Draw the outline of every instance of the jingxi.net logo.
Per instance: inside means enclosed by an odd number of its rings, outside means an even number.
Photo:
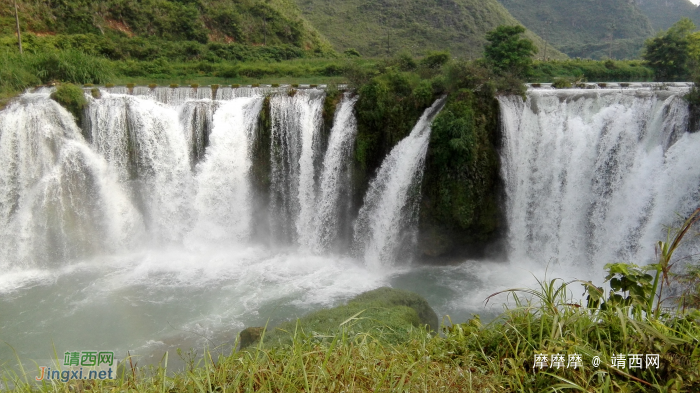
[[[40,367],[40,375],[36,377],[36,381],[49,380],[59,380],[66,383],[70,380],[98,380],[115,379],[117,363],[114,358],[114,351],[69,351],[64,354],[63,367],[48,367],[44,366]]]

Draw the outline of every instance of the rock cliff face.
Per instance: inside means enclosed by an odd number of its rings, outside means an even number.
[[[451,257],[476,257],[491,256],[498,251],[497,243],[502,232],[504,219],[500,209],[502,189],[499,158],[497,151],[500,141],[499,109],[496,99],[489,95],[465,89],[451,96],[446,107],[433,123],[431,138],[422,190],[423,195],[420,220],[419,252],[426,258]]]

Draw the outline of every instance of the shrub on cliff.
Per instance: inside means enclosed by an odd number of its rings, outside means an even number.
[[[71,84],[62,84],[51,94],[51,98],[67,109],[67,110],[73,114],[76,120],[81,120],[84,108],[88,105],[83,90],[78,86]]]

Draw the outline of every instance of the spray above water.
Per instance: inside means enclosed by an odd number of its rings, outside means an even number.
[[[354,247],[364,259],[366,265],[373,269],[380,269],[389,267],[395,263],[398,257],[410,257],[410,252],[415,242],[415,226],[417,222],[420,187],[430,135],[432,121],[445,105],[446,98],[441,98],[426,110],[410,134],[395,146],[382,164],[375,179],[371,182],[354,227]]]

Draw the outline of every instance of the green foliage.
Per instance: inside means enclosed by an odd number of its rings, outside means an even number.
[[[87,101],[83,90],[78,86],[68,83],[70,84],[65,84],[59,85],[55,91],[51,94],[51,98],[67,109],[68,111],[72,113],[77,120],[82,119],[84,110],[87,105]]]
[[[635,60],[631,61],[618,61],[608,60],[604,61],[586,60],[574,60],[556,61],[545,62],[535,61],[530,75],[527,79],[534,82],[550,82],[557,78],[565,77],[573,81],[585,78],[589,81],[604,82],[639,81],[651,81],[654,77],[654,71],[645,65],[644,62]]]
[[[452,253],[480,254],[489,242],[496,238],[501,219],[498,206],[499,184],[499,161],[496,149],[499,134],[498,119],[498,105],[491,89],[476,90],[483,81],[463,81],[460,89],[451,94],[445,107],[433,122],[423,184],[423,203],[421,207],[421,252],[428,256],[437,256]],[[479,73],[468,73],[473,76]]]
[[[591,1],[531,0],[500,0],[504,7],[524,26],[548,41],[547,58],[554,59],[551,52],[553,47],[572,57],[599,59],[610,57],[617,59],[638,59],[645,39],[654,34],[656,30],[645,15],[635,5],[642,2],[651,3],[660,3],[658,0],[639,0],[635,1],[621,0]],[[545,55],[540,41],[536,41],[540,49],[538,57],[543,60]],[[665,0],[661,3],[666,3],[671,0]],[[613,39],[611,48],[611,35]]]
[[[421,65],[432,69],[438,69],[447,63],[450,59],[450,53],[447,51],[430,51],[426,55],[420,62]]]
[[[212,41],[219,43],[235,42],[245,44],[271,45],[276,46],[287,45],[311,52],[326,53],[330,51],[330,45],[301,16],[297,7],[287,0],[236,0],[232,1],[214,0],[209,1],[155,0],[132,1],[128,0],[62,0],[58,1],[19,2],[24,31],[51,32],[69,35],[93,35],[106,36],[113,40],[134,36],[148,38],[144,40],[185,41],[202,44]],[[10,35],[14,26],[14,19],[0,17],[0,32]],[[0,16],[11,16],[14,10],[12,3],[4,2],[0,6]],[[124,45],[109,45],[107,49],[120,52]]]
[[[355,57],[361,57],[361,56],[360,52],[353,48],[349,48],[344,51],[343,52],[343,53],[345,56],[350,58]]]
[[[114,76],[107,60],[90,56],[74,51],[59,52],[41,53],[37,54],[27,53],[23,55],[6,52],[0,55],[0,92],[5,93],[16,92],[28,87],[55,81],[69,82],[76,84],[102,84]]]
[[[525,28],[521,26],[500,26],[495,30],[487,33],[486,38],[489,43],[485,47],[484,58],[498,73],[509,73],[515,76],[522,77],[526,76],[530,71],[532,63],[532,59],[537,50],[532,41],[526,38],[520,36],[525,32]]]
[[[691,53],[691,46],[696,44],[690,41],[696,37],[690,34],[695,30],[695,26],[690,19],[684,18],[673,26],[668,30],[647,41],[645,47],[644,59],[648,62],[649,66],[655,70],[656,80],[661,81],[666,81],[685,80],[690,77]],[[700,41],[700,36],[696,38]]]
[[[573,85],[572,81],[568,78],[556,78],[552,84],[552,88],[553,87],[557,89],[567,89],[572,87]]]
[[[327,51],[310,51],[288,44],[282,44],[259,46],[232,42],[228,43],[211,42],[207,44],[200,43],[196,41],[171,41],[155,36],[144,37],[138,36],[133,37],[108,35],[86,34],[75,34],[71,35],[61,34],[40,37],[30,33],[23,34],[23,45],[26,52],[34,53],[71,50],[82,52],[86,54],[103,57],[114,60],[143,60],[155,62],[158,67],[167,69],[169,62],[176,61],[190,61],[205,60],[209,62],[218,63],[226,61],[260,61],[275,62],[298,58],[325,56],[331,57],[334,55]],[[0,36],[0,47],[10,51],[16,50],[16,38],[12,36]]]

